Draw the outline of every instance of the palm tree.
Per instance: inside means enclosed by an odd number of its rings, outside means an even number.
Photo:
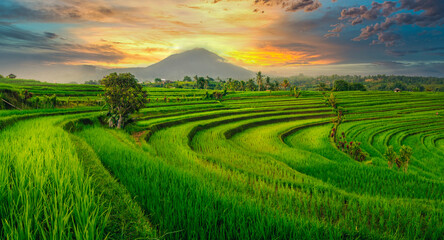
[[[289,87],[290,83],[289,83],[288,79],[284,79],[282,83],[282,86],[285,90]]]
[[[263,76],[261,72],[259,71],[256,76],[256,80],[258,85],[258,91],[261,91],[262,86],[263,82]]]
[[[250,91],[254,91],[256,87],[254,81],[254,79],[249,79],[249,80],[246,85],[246,88]]]
[[[196,87],[199,89],[203,89],[207,87],[208,85],[208,84],[204,77],[199,77],[196,75],[195,77],[194,75],[194,79],[196,82]]]
[[[246,89],[246,85],[245,81],[240,81],[240,91],[245,91]]]
[[[266,90],[270,90],[271,86],[271,80],[269,76],[266,77],[266,82],[265,86]]]
[[[196,74],[193,78],[195,81],[196,87],[199,88],[199,78]]]

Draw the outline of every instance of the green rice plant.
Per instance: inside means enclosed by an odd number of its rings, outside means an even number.
[[[322,104],[322,95],[318,92],[306,92],[297,99],[284,92],[265,93],[261,92],[231,93],[218,100],[199,100],[206,95],[206,90],[147,88],[151,102],[135,116],[136,121],[128,132],[111,130],[97,126],[96,118],[100,109],[94,108],[0,111],[0,123],[5,127],[0,133],[2,143],[14,142],[20,148],[6,147],[1,149],[0,180],[1,200],[0,215],[2,219],[0,238],[72,238],[125,239],[148,238],[187,239],[441,239],[444,233],[444,188],[443,175],[444,143],[443,120],[436,116],[436,111],[443,111],[444,94],[406,93],[394,95],[386,92],[339,92],[334,95],[336,105],[347,108],[347,115],[337,127],[330,122],[331,108]],[[12,89],[27,90],[41,96],[46,91],[57,94],[57,98],[77,102],[82,106],[93,94],[102,89],[79,86],[60,86],[43,83],[23,81],[23,85],[7,83]],[[408,163],[408,172],[389,170],[383,153],[390,147],[394,153],[404,148],[401,164]],[[330,138],[332,129],[354,140],[352,145],[348,140],[343,151],[338,149]],[[46,179],[40,188],[18,188],[18,183],[39,182],[38,179]],[[361,164],[355,160],[362,150],[372,158],[372,164]],[[44,118],[42,116],[69,113],[69,116]],[[55,199],[67,199],[68,204],[54,204]],[[97,113],[80,114],[81,111],[96,111]],[[414,146],[412,153],[403,146]],[[23,209],[37,209],[31,212]],[[208,90],[208,95],[216,94]]]
[[[0,206],[1,229],[0,238],[7,239],[106,239],[107,235],[104,230],[108,220],[108,208],[102,204],[92,185],[92,179],[86,176],[74,149],[68,136],[61,128],[53,125],[59,118],[50,119],[43,118],[20,122],[0,132],[0,141],[2,146],[0,150],[0,182],[0,197],[1,201]]]
[[[120,145],[112,140],[107,133],[99,129],[90,129],[79,134],[97,150],[102,160],[127,187],[134,194],[140,195],[139,202],[150,214],[152,221],[159,224],[159,229],[163,237],[170,239],[199,237],[213,239],[239,238],[246,239],[269,238],[275,236],[280,236],[286,238],[298,237],[302,239],[307,239],[319,236],[334,236],[339,237],[354,233],[345,233],[334,227],[326,227],[322,224],[308,222],[301,219],[292,220],[269,209],[261,207],[256,201],[238,195],[234,192],[226,192],[221,189],[217,190],[214,185],[194,173],[169,166],[159,159],[128,148],[124,145]],[[307,226],[311,231],[307,231]]]

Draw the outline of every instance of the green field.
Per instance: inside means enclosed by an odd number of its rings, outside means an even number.
[[[103,104],[102,98],[103,90],[100,85],[72,84],[60,84],[41,82],[33,80],[0,78],[0,95],[1,97],[4,90],[11,90],[20,93],[27,91],[31,92],[34,98],[40,98],[42,99],[47,96],[56,96],[60,107],[98,106]],[[207,92],[211,95],[215,90],[191,89],[157,88],[155,87],[143,87],[148,93],[148,97],[152,106],[153,105],[175,102],[198,101],[203,99]],[[0,102],[0,111],[2,106],[2,102]],[[18,107],[22,107],[20,103]],[[272,94],[279,94],[276,92]]]
[[[37,95],[55,94],[62,99],[70,98],[82,101],[97,101],[96,105],[81,104],[70,107],[0,111],[0,239],[298,239],[444,239],[444,93],[337,92],[338,104],[346,110],[345,119],[337,130],[351,140],[361,142],[361,147],[370,157],[364,162],[357,162],[338,149],[329,136],[332,129],[332,109],[325,105],[320,92],[304,92],[300,98],[290,97],[288,92],[231,92],[221,100],[202,100],[206,90],[147,88],[151,103],[134,116],[136,121],[125,130],[111,130],[99,123],[104,112],[100,105],[101,88],[97,86],[49,84],[29,81],[9,82],[5,80],[0,88],[27,89]],[[402,145],[411,146],[413,153],[407,172],[389,167],[383,155],[389,145],[398,151]]]

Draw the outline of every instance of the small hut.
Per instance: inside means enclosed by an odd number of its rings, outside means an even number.
[[[10,74],[6,77],[10,79],[15,79],[16,77],[16,75],[12,74]]]
[[[401,92],[401,89],[397,88],[396,89],[395,87],[394,92],[399,93],[397,92]]]

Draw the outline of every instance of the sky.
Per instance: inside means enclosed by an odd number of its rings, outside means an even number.
[[[337,74],[346,75],[401,74],[405,75],[444,76],[444,0],[404,0],[382,1],[350,0],[143,0],[0,0],[0,74],[17,73],[31,78],[34,73],[41,77],[41,70],[51,74],[62,72],[72,75],[79,71],[87,71],[91,68],[112,68],[145,67],[157,62],[173,54],[195,48],[205,48],[219,55],[228,61],[253,71],[262,71],[273,76]]]

